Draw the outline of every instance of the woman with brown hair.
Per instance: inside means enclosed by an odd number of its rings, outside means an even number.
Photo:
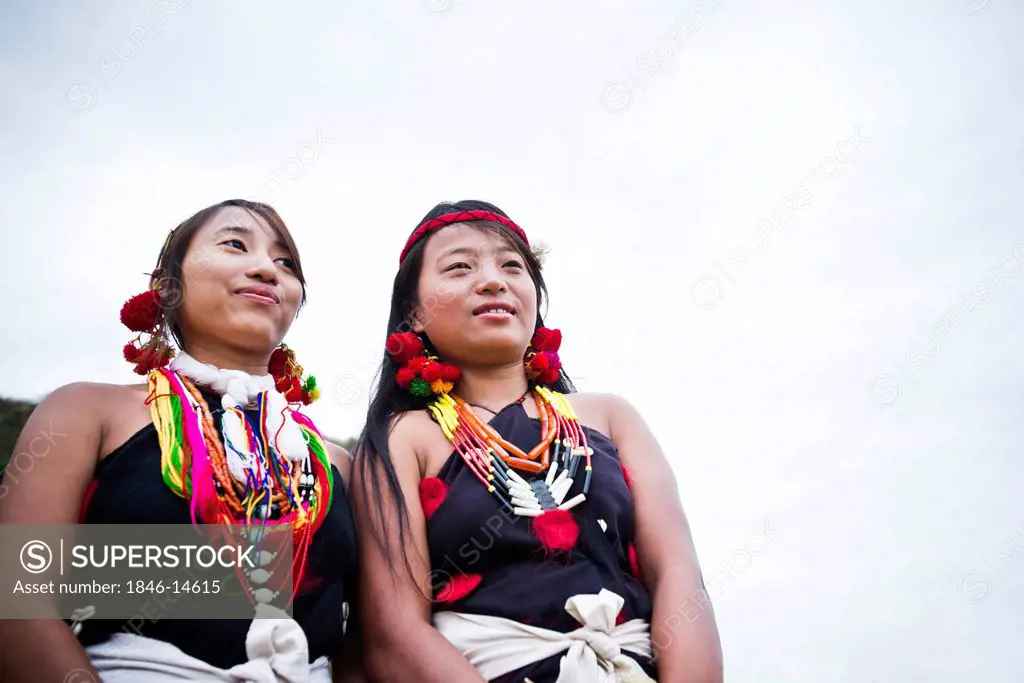
[[[293,581],[292,619],[158,619],[139,625],[104,617],[101,609],[85,621],[31,620],[5,622],[0,635],[0,678],[5,681],[64,681],[74,673],[106,682],[193,680],[314,683],[333,680],[362,680],[357,648],[345,628],[356,582],[356,539],[351,510],[346,495],[351,456],[341,448],[326,441],[299,408],[317,398],[315,379],[304,379],[292,352],[282,342],[307,294],[297,248],[284,222],[271,206],[244,200],[228,200],[201,210],[175,228],[165,242],[148,290],[126,302],[120,318],[138,336],[124,348],[124,356],[147,381],[131,385],[73,383],[55,390],[37,407],[22,432],[22,447],[43,425],[54,424],[67,436],[0,500],[0,522],[7,524],[119,524],[290,525],[295,542],[288,580]],[[255,616],[271,610],[273,572],[261,566],[248,574]]]
[[[376,679],[392,681],[580,683],[656,680],[666,682],[715,683],[723,679],[719,637],[672,472],[654,436],[631,404],[615,395],[576,393],[558,357],[561,332],[546,327],[539,310],[547,294],[539,263],[523,230],[497,207],[479,200],[437,205],[420,221],[402,251],[393,289],[386,353],[356,457],[357,522],[364,540],[359,557],[367,669]]]

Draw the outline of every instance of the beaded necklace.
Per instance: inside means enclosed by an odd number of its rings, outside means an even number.
[[[293,586],[301,584],[312,537],[327,515],[333,496],[333,482],[325,441],[309,418],[292,409],[267,378],[200,365],[183,353],[168,367],[150,372],[148,403],[161,446],[161,468],[166,485],[176,494],[189,501],[194,524],[244,525],[253,543],[262,543],[267,526],[292,524],[293,557],[292,562]],[[246,572],[253,584],[264,584],[277,572],[280,561],[268,569],[277,554],[260,550],[258,568]],[[223,391],[222,434],[218,434],[210,408],[196,384]],[[267,604],[280,593],[266,587],[249,587],[249,598],[256,604]],[[257,418],[253,422],[241,408],[255,402]]]
[[[505,439],[493,428],[481,420],[461,397],[452,393],[442,394],[427,406],[433,418],[471,471],[504,506],[518,516],[538,517],[550,510],[569,510],[586,500],[592,473],[591,456],[594,450],[588,446],[585,434],[568,400],[564,395],[536,385],[532,390],[541,424],[541,440],[528,454]],[[581,460],[585,460],[583,491],[569,500],[565,499],[576,478]]]

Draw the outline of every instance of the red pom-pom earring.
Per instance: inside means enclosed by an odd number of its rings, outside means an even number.
[[[558,353],[562,339],[560,330],[541,327],[537,329],[524,357],[524,362],[528,379],[542,385],[549,386],[554,385],[559,379],[561,364]]]
[[[166,366],[175,353],[166,343],[161,327],[163,319],[163,306],[158,288],[152,288],[147,291],[134,296],[124,303],[120,312],[121,322],[130,330],[139,334],[125,346],[122,353],[125,360],[134,365],[134,372],[140,375],[147,375],[153,370]],[[149,340],[142,342],[142,334],[149,335]]]
[[[268,372],[274,377],[276,389],[281,392],[289,403],[301,403],[307,406],[318,399],[320,394],[316,379],[313,375],[302,378],[303,368],[296,362],[294,351],[282,343],[271,355],[268,365]]]
[[[151,289],[129,299],[122,307],[120,314],[121,322],[130,330],[141,333],[149,333],[158,325],[162,310],[160,295],[156,289]]]
[[[441,363],[437,357],[428,354],[421,339],[413,332],[396,332],[389,336],[386,345],[387,354],[400,366],[396,373],[396,381],[400,387],[407,390],[414,396],[422,398],[451,392],[462,373],[457,367]]]

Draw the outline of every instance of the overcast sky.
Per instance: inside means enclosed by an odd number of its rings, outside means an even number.
[[[119,351],[130,335],[117,320],[122,302],[142,289],[167,231],[199,208],[230,197],[258,198],[275,204],[297,237],[311,296],[287,340],[326,390],[310,415],[336,439],[357,434],[383,344],[391,284],[401,246],[418,219],[438,201],[477,198],[494,202],[549,248],[550,325],[564,331],[562,359],[581,389],[621,393],[639,406],[671,459],[717,609],[730,681],[755,683],[1016,682],[1024,676],[1024,465],[1020,459],[1024,282],[1022,84],[1024,8],[1014,0],[795,1],[701,0],[694,2],[419,0],[374,3],[162,0],[110,0],[99,10],[77,3],[13,1],[0,10],[0,104],[3,327],[0,394],[34,399],[69,381],[135,382]]]

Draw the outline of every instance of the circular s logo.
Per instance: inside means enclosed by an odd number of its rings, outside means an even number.
[[[20,555],[20,560],[24,569],[30,573],[35,574],[39,574],[46,571],[52,563],[53,556],[52,552],[47,544],[37,540],[28,542],[22,547]]]
[[[98,683],[96,678],[86,670],[82,669],[74,669],[67,674],[63,679],[63,683]]]
[[[630,108],[634,100],[634,94],[633,90],[625,81],[618,80],[608,82],[604,85],[600,93],[600,101],[602,106],[608,113],[615,114],[621,114]]]

